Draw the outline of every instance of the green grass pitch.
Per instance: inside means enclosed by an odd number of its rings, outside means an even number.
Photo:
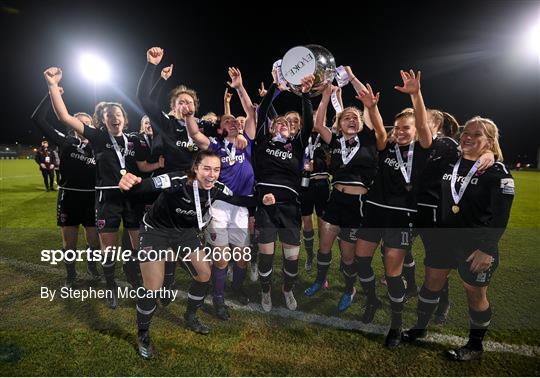
[[[156,312],[151,331],[158,357],[151,361],[141,361],[136,350],[136,330],[134,301],[124,300],[115,312],[107,308],[102,300],[40,300],[39,291],[41,285],[59,289],[64,279],[64,266],[56,266],[57,274],[35,266],[50,266],[40,261],[40,250],[61,247],[60,231],[56,224],[56,192],[45,192],[40,174],[35,162],[22,160],[10,161],[0,160],[0,375],[123,375],[249,375],[262,376],[433,375],[454,376],[515,375],[538,376],[540,372],[540,297],[538,290],[540,273],[540,172],[513,172],[516,182],[516,194],[509,227],[501,243],[501,261],[488,293],[494,310],[494,318],[487,339],[507,345],[518,345],[535,350],[532,357],[509,352],[486,352],[482,360],[470,363],[449,363],[442,354],[449,347],[443,343],[427,343],[416,346],[402,346],[394,352],[383,348],[383,336],[317,325],[304,321],[246,311],[231,311],[232,319],[223,323],[212,316],[210,306],[205,305],[200,316],[213,330],[207,337],[184,330],[182,317],[186,301],[182,299]],[[336,308],[343,287],[336,247],[329,277],[331,288],[314,298],[305,298],[302,293],[316,273],[306,274],[301,260],[300,278],[295,291],[300,311],[327,316],[338,316],[346,320],[358,320],[365,300],[359,287],[353,305],[346,313],[338,315]],[[467,337],[468,320],[467,307],[458,276],[453,272],[450,283],[452,306],[449,321],[444,327],[431,327],[434,333]],[[279,268],[275,268],[273,298],[275,308],[284,306],[280,292],[281,276]],[[421,283],[423,275],[423,248],[418,241],[414,249],[417,266],[417,281]],[[416,298],[406,304],[404,322],[406,327],[413,324],[415,318]],[[389,321],[389,306],[386,300],[384,308],[377,313],[375,323],[386,326]],[[176,288],[185,291],[188,287],[187,273],[178,269]],[[253,302],[260,301],[258,284],[245,281]],[[374,257],[376,275],[380,278],[382,271],[380,257]],[[385,297],[386,288],[378,283],[379,298]],[[86,268],[80,263],[77,270],[82,274]],[[124,279],[119,266],[117,277]],[[80,247],[84,247],[81,232]]]

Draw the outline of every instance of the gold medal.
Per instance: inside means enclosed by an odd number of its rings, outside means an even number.
[[[460,210],[459,206],[455,205],[453,205],[451,209],[454,214],[457,214]]]
[[[125,169],[121,169],[120,172],[121,176],[123,176],[127,174],[127,170]]]
[[[233,159],[231,160],[229,160],[229,165],[232,166],[235,164],[235,160]]]

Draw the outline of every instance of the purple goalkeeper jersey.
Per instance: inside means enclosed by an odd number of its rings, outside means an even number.
[[[248,196],[254,194],[254,173],[251,161],[253,142],[247,135],[244,135],[248,142],[246,148],[239,150],[235,148],[233,144],[224,139],[218,138],[210,138],[210,142],[209,149],[217,153],[221,161],[221,171],[219,179],[224,184],[236,195]]]

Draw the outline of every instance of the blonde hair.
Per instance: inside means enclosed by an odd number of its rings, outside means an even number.
[[[144,115],[141,119],[140,124],[140,128],[139,132],[143,132],[145,131],[144,124],[145,120],[148,119],[149,121],[149,117],[146,115]]]
[[[491,141],[489,149],[494,155],[496,160],[502,162],[503,160],[503,154],[499,144],[499,131],[497,126],[492,120],[487,118],[483,118],[479,116],[475,116],[466,122],[464,126],[464,130],[468,125],[475,124],[480,124],[487,138]]]
[[[345,113],[349,113],[352,112],[357,114],[359,119],[360,130],[362,130],[363,124],[363,120],[362,111],[356,107],[352,106],[351,106],[344,108],[342,112],[336,114],[335,120],[331,128],[335,128],[337,135],[341,134],[340,122]]]
[[[394,119],[394,121],[398,121],[397,120],[402,118],[409,117],[415,118],[415,112],[413,108],[405,108],[397,114],[396,115]]]
[[[274,125],[279,121],[280,121],[288,125],[290,131],[290,124],[286,117],[282,115],[276,115],[278,116],[274,117],[271,123],[270,128],[270,133],[272,134],[274,131]]]
[[[432,116],[432,117],[437,125],[437,130],[435,131],[439,132],[442,128],[443,123],[444,119],[444,116],[442,111],[435,109],[427,109],[427,113]]]
[[[198,110],[199,106],[199,101],[196,91],[184,85],[182,85],[175,87],[170,93],[170,110],[174,110],[176,100],[180,95],[185,94],[189,95],[193,100],[194,102],[195,112]]]

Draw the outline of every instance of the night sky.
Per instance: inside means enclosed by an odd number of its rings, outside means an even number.
[[[386,2],[368,7],[364,2],[326,2],[326,7],[314,6],[315,2],[251,2],[249,6],[224,2],[220,5],[202,1],[178,2],[152,0],[144,2],[122,1],[0,1],[0,25],[2,45],[1,143],[37,144],[42,137],[30,122],[30,115],[47,90],[42,72],[51,65],[63,68],[64,97],[71,113],[85,111],[92,114],[94,103],[94,85],[81,76],[78,57],[85,52],[96,53],[109,63],[112,73],[111,82],[96,86],[96,100],[116,101],[124,104],[129,114],[131,130],[138,129],[141,114],[135,97],[137,82],[146,62],[145,54],[148,47],[159,46],[165,49],[164,64],[175,63],[174,72],[163,95],[163,108],[168,109],[165,93],[175,85],[186,84],[198,92],[201,104],[198,116],[210,111],[222,113],[227,66],[237,66],[242,72],[245,85],[254,102],[259,102],[257,89],[261,81],[270,84],[272,63],[283,56],[288,49],[297,45],[320,44],[332,52],[338,65],[351,65],[357,77],[382,93],[379,107],[386,125],[392,124],[394,114],[410,104],[410,99],[392,88],[400,82],[399,69],[421,69],[423,94],[427,106],[453,113],[461,124],[476,115],[492,118],[501,130],[503,151],[508,162],[515,162],[518,156],[526,155],[529,162],[535,162],[540,138],[540,58],[522,49],[522,36],[540,17],[540,1],[436,2]],[[277,99],[276,108],[280,113],[300,106],[300,99],[291,93]],[[346,106],[355,102],[352,88],[346,87],[343,97]],[[240,102],[236,96],[232,100],[232,113],[241,114]]]

